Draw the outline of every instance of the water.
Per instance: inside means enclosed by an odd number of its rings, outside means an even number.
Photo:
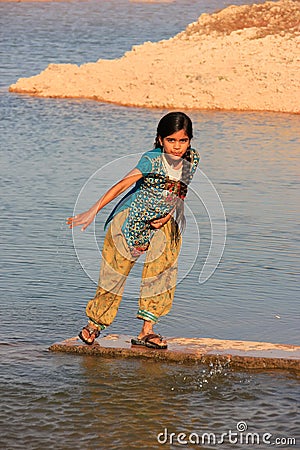
[[[0,448],[110,449],[177,448],[179,444],[158,444],[156,436],[167,428],[170,433],[212,432],[217,434],[236,429],[237,422],[246,421],[250,432],[271,433],[275,436],[296,437],[299,429],[299,381],[294,373],[233,373],[229,367],[180,366],[142,361],[128,361],[50,354],[47,349],[51,343],[76,334],[83,324],[85,302],[93,295],[95,286],[77,260],[71,234],[65,225],[65,218],[71,215],[80,189],[94,172],[106,164],[113,170],[102,171],[89,190],[91,203],[117,178],[120,164],[114,166],[114,160],[151,148],[157,121],[166,111],[119,107],[89,101],[41,99],[9,94],[6,88],[20,77],[33,75],[44,69],[49,62],[68,62],[80,64],[98,59],[119,57],[133,45],[146,41],[167,38],[182,30],[201,13],[218,9],[229,3],[184,1],[161,5],[120,2],[89,2],[80,3],[0,3],[2,57],[0,84],[2,153],[1,158],[1,328],[0,332],[1,378]],[[191,220],[186,236],[180,263],[181,277],[172,312],[160,322],[159,331],[168,336],[201,337],[268,341],[299,344],[298,271],[299,238],[297,189],[299,181],[299,117],[287,114],[208,112],[190,112],[195,128],[194,146],[201,152],[201,168],[216,187],[225,209],[228,229],[225,251],[218,269],[206,283],[199,285],[197,281],[211,242],[209,221],[204,207],[191,191],[188,204],[199,225],[200,253],[195,252],[195,229]],[[140,323],[134,319],[141,264],[137,264],[129,281],[118,317],[109,332],[137,334]],[[94,230],[88,230],[77,244],[87,251],[87,272],[97,271],[98,257],[84,241],[92,242]],[[103,239],[103,223],[111,207],[97,217],[97,239],[100,246]],[[223,444],[221,448],[243,448],[242,444]],[[270,448],[266,443],[257,448]]]

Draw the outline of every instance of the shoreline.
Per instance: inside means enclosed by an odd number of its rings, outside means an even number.
[[[8,88],[10,92],[40,97],[85,99],[131,107],[192,110],[249,111],[281,112],[300,114],[300,81],[299,62],[296,51],[300,41],[300,4],[292,0],[281,0],[258,4],[238,6],[230,6],[216,13],[210,14],[202,14],[197,21],[191,24],[182,32],[170,39],[154,43],[150,42],[134,46],[119,59],[111,60],[100,60],[78,66],[74,64],[51,64],[38,75],[28,78],[22,78]]]

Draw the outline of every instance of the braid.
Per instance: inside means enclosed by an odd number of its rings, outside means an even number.
[[[192,159],[192,153],[189,148],[186,152],[183,158],[183,163],[181,180],[180,184],[181,184],[180,196],[177,200],[176,211],[176,219],[173,223],[175,224],[172,226],[171,239],[177,244],[180,238],[180,236],[184,230],[186,225],[186,219],[184,213],[184,198],[186,197],[189,183],[190,183],[190,179]]]
[[[191,149],[189,148],[186,152],[183,158],[183,162],[182,173],[181,179],[183,192],[182,192],[184,197],[186,196],[188,188],[188,184],[189,185],[191,180],[190,179],[191,172],[192,156]]]
[[[186,225],[186,221],[184,213],[184,201],[183,201],[187,194],[188,186],[190,182],[191,160],[191,152],[189,148],[183,158],[183,163],[181,181],[181,198],[179,198],[177,202],[176,215],[176,220],[182,233],[184,230]]]

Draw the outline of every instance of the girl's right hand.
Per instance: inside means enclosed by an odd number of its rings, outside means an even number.
[[[73,217],[68,218],[66,223],[72,228],[79,225],[83,225],[80,231],[84,231],[93,221],[96,215],[103,207],[109,203],[126,190],[134,183],[143,177],[143,176],[140,170],[135,168],[121,180],[106,192],[88,211],[84,212]]]
[[[80,231],[84,231],[94,220],[96,215],[95,211],[91,209],[87,211],[72,217],[68,218],[66,223],[69,225],[69,228],[72,228],[76,226],[83,225],[83,226]]]

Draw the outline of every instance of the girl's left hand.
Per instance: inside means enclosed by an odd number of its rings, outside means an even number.
[[[170,220],[171,216],[171,214],[167,214],[167,216],[157,219],[154,220],[150,222],[151,226],[156,229],[160,229],[161,228]]]

